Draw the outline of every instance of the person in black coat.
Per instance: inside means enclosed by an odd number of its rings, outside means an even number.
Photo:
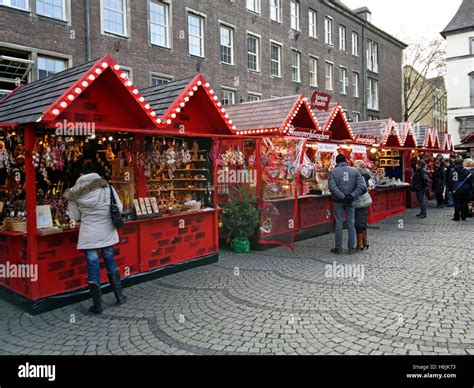
[[[472,174],[463,165],[463,160],[459,158],[455,162],[452,170],[449,184],[449,188],[453,194],[454,204],[455,210],[453,220],[458,221],[462,220],[465,221],[468,216],[468,205],[473,187]]]
[[[446,179],[445,183],[446,187],[444,200],[444,204],[448,206],[449,207],[453,207],[453,201],[452,194],[449,189],[450,186],[449,181],[450,183],[451,172],[453,167],[453,163],[450,159],[446,159],[445,162],[446,174],[445,172]]]
[[[425,162],[420,159],[416,165],[416,169],[413,174],[412,179],[411,190],[415,192],[420,206],[420,213],[415,217],[420,218],[426,218],[427,214],[426,201],[425,203],[426,190],[429,184],[428,174],[425,168]]]
[[[437,208],[443,208],[443,194],[445,189],[446,183],[446,172],[444,162],[441,158],[441,161],[437,161],[433,176],[432,190],[435,194],[437,202]]]

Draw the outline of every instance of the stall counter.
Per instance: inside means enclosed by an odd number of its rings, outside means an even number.
[[[204,210],[126,222],[123,228],[119,229],[120,243],[115,246],[116,261],[125,278],[132,276],[202,258],[207,258],[209,262],[218,260],[217,209],[205,209]],[[87,267],[83,252],[77,250],[78,229],[70,229],[62,232],[37,235],[38,253],[38,275],[42,282],[32,282],[28,279],[0,279],[0,284],[30,300],[36,300],[50,296],[67,293],[87,287]],[[0,264],[10,263],[21,264],[27,263],[26,233],[0,231]],[[102,282],[108,282],[105,271],[101,271]]]

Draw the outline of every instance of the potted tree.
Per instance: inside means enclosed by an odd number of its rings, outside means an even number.
[[[222,220],[223,224],[229,231],[232,238],[231,245],[234,251],[238,253],[246,253],[250,252],[250,246],[249,237],[254,234],[259,222],[259,213],[257,207],[257,202],[255,196],[250,196],[242,189],[238,189],[236,195],[233,195],[223,209]]]

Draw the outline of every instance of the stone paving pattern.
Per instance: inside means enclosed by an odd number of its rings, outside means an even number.
[[[191,270],[127,288],[128,303],[114,307],[112,293],[104,296],[106,310],[102,316],[90,316],[87,312],[90,301],[83,302],[33,317],[7,302],[0,301],[0,354],[45,355],[172,355],[257,354],[298,355],[321,354],[401,355],[474,354],[474,278],[474,219],[457,223],[451,221],[452,209],[429,209],[428,219],[415,219],[416,209],[382,222],[369,230],[371,246],[369,251],[353,255],[334,256],[328,252],[335,240],[332,234],[296,243],[295,253],[284,247],[243,255],[222,251],[219,263]],[[329,278],[325,276],[325,266],[335,261],[339,264],[364,264],[365,276],[361,282],[353,278]],[[404,221],[403,229],[399,229],[399,219]]]

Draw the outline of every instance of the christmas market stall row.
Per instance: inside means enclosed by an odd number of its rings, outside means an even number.
[[[77,300],[87,298],[87,270],[83,252],[77,250],[78,226],[67,217],[67,204],[62,198],[63,192],[74,184],[79,175],[81,163],[87,159],[95,160],[97,170],[116,188],[124,206],[125,226],[119,230],[120,242],[115,248],[116,259],[125,282],[129,284],[193,266],[216,261],[218,257],[217,214],[214,188],[217,177],[214,167],[213,143],[232,134],[232,122],[210,87],[200,74],[193,78],[139,91],[109,55],[99,60],[75,67],[42,80],[20,87],[0,103],[1,150],[0,177],[0,204],[2,219],[0,234],[0,268],[6,273],[0,276],[0,289],[3,295],[23,305],[31,312],[38,313]],[[13,274],[15,268],[37,268],[35,279]],[[106,286],[106,275],[102,274],[102,282]]]
[[[332,211],[332,202],[328,187],[328,176],[330,169],[334,167],[337,154],[344,153],[353,158],[364,158],[366,147],[349,146],[354,140],[351,130],[339,105],[331,106],[325,117],[319,122],[307,99],[302,96],[291,96],[261,101],[228,106],[227,111],[232,118],[238,138],[232,141],[224,140],[224,147],[226,158],[223,168],[227,175],[243,177],[234,185],[241,184],[257,196],[260,220],[254,244],[257,249],[264,249],[276,245],[293,246],[294,241],[315,236],[333,231],[334,218]],[[223,203],[234,187],[227,182],[217,184],[218,203]],[[242,156],[233,158],[234,152]],[[324,123],[322,129],[318,122]]]

